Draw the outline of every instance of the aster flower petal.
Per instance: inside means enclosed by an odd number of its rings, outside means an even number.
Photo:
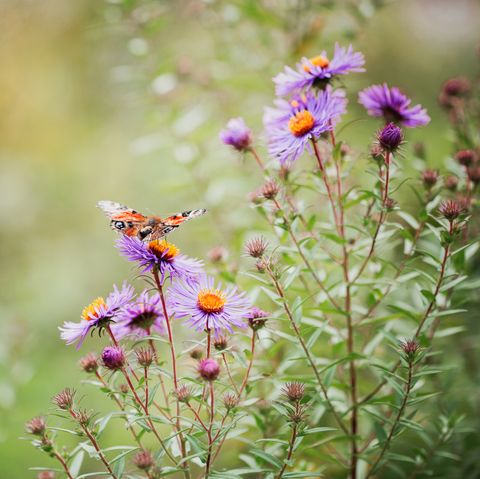
[[[227,145],[231,146],[239,151],[244,151],[248,150],[252,142],[252,133],[245,123],[244,119],[239,117],[240,118],[234,118],[228,121],[225,129],[220,132],[219,137],[222,142]]]
[[[365,63],[364,55],[360,52],[354,52],[352,45],[345,48],[336,43],[333,57],[329,62],[326,52],[322,51],[318,57],[310,58],[302,58],[301,62],[297,64],[297,70],[285,66],[284,72],[279,73],[273,80],[276,85],[276,94],[279,96],[286,96],[304,90],[308,90],[318,84],[325,86],[336,76],[343,75],[353,72],[362,72],[366,70],[363,67]],[[322,59],[321,64],[318,64],[317,59]]]
[[[171,280],[178,279],[194,278],[203,271],[203,262],[199,260],[193,259],[179,253],[176,248],[165,241],[155,241],[148,243],[144,243],[137,238],[124,235],[116,242],[117,247],[122,255],[130,261],[137,263],[143,272],[151,271],[156,266],[159,270],[162,285],[168,276]],[[153,242],[157,245],[162,244],[162,248],[154,247]]]
[[[214,330],[215,336],[220,336],[222,329],[232,333],[234,326],[244,328],[246,325],[244,319],[248,313],[250,306],[250,302],[244,293],[239,292],[235,286],[229,286],[222,289],[221,285],[215,286],[215,280],[212,276],[201,275],[196,283],[185,281],[180,281],[173,284],[168,293],[169,306],[177,318],[188,318],[187,323],[197,331],[202,331],[209,328]]]
[[[404,126],[413,128],[419,126],[424,126],[430,122],[430,118],[425,108],[420,105],[410,106],[411,100],[396,87],[390,87],[385,83],[381,85],[373,85],[365,89],[359,93],[359,103],[363,105],[367,110],[368,114],[375,117],[384,117],[387,122],[394,122],[399,123]]]

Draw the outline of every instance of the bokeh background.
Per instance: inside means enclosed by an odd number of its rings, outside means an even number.
[[[261,121],[263,107],[273,100],[272,78],[286,63],[293,64],[300,56],[317,54],[324,48],[330,53],[335,41],[352,43],[367,56],[367,72],[346,79],[351,102],[348,120],[360,119],[347,128],[350,145],[366,152],[376,126],[356,105],[356,90],[371,83],[385,81],[402,87],[413,99],[427,107],[433,119],[428,128],[409,133],[407,152],[421,135],[431,167],[441,165],[452,149],[446,118],[436,104],[441,82],[454,75],[477,78],[480,22],[480,4],[472,0],[331,1],[285,0],[182,0],[170,1],[136,0],[41,0],[0,1],[0,373],[0,478],[34,478],[28,466],[50,464],[25,441],[19,441],[25,421],[36,414],[49,412],[51,396],[65,386],[75,386],[82,378],[76,364],[81,354],[61,343],[57,328],[64,320],[76,320],[83,306],[96,296],[108,293],[113,283],[136,274],[113,247],[113,234],[95,204],[98,199],[118,200],[146,213],[164,214],[199,207],[209,208],[209,214],[175,234],[175,242],[189,255],[205,258],[210,249],[220,244],[228,248],[231,267],[242,266],[242,242],[259,228],[258,218],[248,205],[247,194],[262,181],[253,163],[238,156],[219,143],[218,132],[231,116],[243,116],[255,131],[262,150]],[[101,411],[110,405],[104,399],[95,406]],[[414,160],[405,165],[413,171],[420,166]],[[106,442],[120,432],[111,427]]]

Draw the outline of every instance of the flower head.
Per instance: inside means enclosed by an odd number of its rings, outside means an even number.
[[[66,388],[52,398],[53,403],[58,407],[63,410],[67,410],[73,408],[74,399],[76,391],[69,388]]]
[[[245,247],[246,253],[250,256],[254,258],[261,258],[264,254],[268,246],[268,242],[263,236],[259,236],[252,239],[246,242]]]
[[[290,382],[286,383],[283,389],[283,392],[288,399],[288,400],[292,402],[296,402],[300,401],[303,397],[305,393],[305,384],[298,382]]]
[[[396,151],[401,144],[403,140],[403,133],[400,127],[395,124],[390,122],[379,131],[377,135],[378,142],[382,149],[386,151],[392,152]]]
[[[455,191],[457,189],[458,185],[458,179],[456,176],[452,175],[448,176],[444,179],[444,187],[451,191]]]
[[[106,346],[102,352],[102,360],[105,367],[111,370],[115,370],[122,369],[125,364],[125,360],[126,360],[124,351],[121,347],[113,346]]]
[[[446,81],[442,86],[441,91],[439,97],[439,101],[440,105],[448,109],[453,108],[462,103],[464,98],[468,98],[471,92],[471,82],[467,78],[463,77],[458,77],[456,78],[452,78]]]
[[[422,173],[422,180],[424,185],[427,189],[431,189],[437,182],[439,178],[439,174],[438,170],[430,169],[425,169]]]
[[[216,360],[212,358],[207,358],[199,361],[198,366],[198,373],[204,380],[209,381],[213,381],[217,379],[220,373],[220,366]]]
[[[180,384],[173,394],[177,398],[179,402],[186,403],[188,403],[191,398],[192,394],[192,391],[190,387],[184,384]]]
[[[243,320],[247,312],[250,304],[244,293],[239,293],[236,287],[231,286],[224,288],[215,286],[214,278],[204,275],[199,277],[199,281],[195,283],[185,281],[174,283],[169,292],[169,303],[176,316],[180,318],[189,317],[188,321],[192,327],[199,331],[213,329],[217,337],[221,335],[221,330],[226,330],[231,333],[233,332],[232,326],[245,327]]]
[[[124,283],[121,290],[114,286],[114,291],[105,299],[99,296],[83,309],[81,316],[81,321],[77,323],[71,322],[64,322],[63,326],[58,328],[61,332],[61,338],[66,341],[66,344],[71,344],[77,342],[77,350],[81,346],[85,338],[90,331],[94,329],[101,330],[115,320],[120,311],[134,296],[134,291],[132,287],[126,283]]]
[[[33,435],[44,436],[47,427],[45,419],[43,416],[39,416],[33,418],[25,424],[25,430],[29,433]]]
[[[154,457],[150,451],[143,449],[145,450],[141,450],[136,453],[133,459],[134,464],[141,470],[149,470],[155,463]]]
[[[238,405],[239,399],[238,401],[238,396],[232,393],[225,393],[223,397],[223,403],[228,412],[229,411],[236,407]]]
[[[135,350],[135,353],[138,363],[145,368],[148,368],[153,362],[155,358],[155,354],[151,347],[147,347],[145,348],[140,348]]]
[[[345,91],[328,88],[316,93],[308,92],[302,96],[298,96],[289,101],[277,99],[275,103],[276,108],[266,108],[264,116],[264,123],[268,141],[270,154],[274,157],[278,158],[282,166],[288,165],[301,156],[310,140],[317,138],[323,133],[332,130],[342,114],[346,111]]]
[[[277,183],[273,180],[267,180],[263,186],[261,187],[259,191],[260,195],[267,199],[273,200],[277,195],[279,191],[279,187]]]
[[[415,357],[420,348],[420,346],[417,340],[416,339],[412,339],[410,340],[406,340],[400,343],[400,345],[408,360],[411,362]]]
[[[174,245],[164,240],[155,240],[145,243],[134,237],[123,235],[117,242],[117,246],[121,254],[131,261],[138,263],[143,272],[151,271],[154,267],[159,269],[161,285],[167,276],[172,280],[178,278],[192,278],[199,274],[202,270],[203,263],[198,260],[190,258],[180,253],[179,249]]]
[[[456,153],[455,158],[457,162],[461,165],[465,167],[469,167],[477,161],[477,155],[475,151],[467,149],[468,150],[461,150]]]
[[[439,213],[446,219],[451,222],[457,218],[465,211],[465,207],[459,201],[453,200],[444,200],[440,205],[438,209]]]
[[[224,144],[232,146],[235,149],[239,151],[247,151],[250,147],[253,139],[251,130],[247,126],[242,118],[234,118],[229,120],[226,126],[226,129],[222,130],[219,135],[220,139]]]
[[[98,359],[95,353],[92,352],[90,353],[80,359],[79,364],[82,370],[88,373],[92,373],[96,371],[98,368]]]
[[[264,327],[268,317],[271,314],[256,307],[252,307],[246,316],[248,320],[249,325],[252,330],[256,331]]]
[[[406,127],[411,127],[424,126],[430,122],[430,118],[424,108],[420,105],[410,106],[411,100],[406,96],[396,87],[389,88],[387,84],[370,86],[359,93],[359,102],[366,108],[369,115],[376,117],[383,117],[385,121],[399,123]]]
[[[126,336],[143,337],[149,335],[153,330],[161,333],[165,332],[164,319],[161,303],[161,299],[158,293],[149,295],[148,291],[144,290],[135,301],[128,304],[119,312],[116,323],[112,326],[112,330],[117,338],[122,338]]]
[[[365,62],[363,54],[359,52],[354,52],[351,44],[348,48],[341,47],[337,42],[331,61],[324,50],[320,55],[310,58],[302,58],[301,62],[297,64],[296,70],[286,66],[284,71],[276,76],[273,80],[276,85],[276,95],[283,96],[306,89],[307,90],[313,87],[323,88],[333,80],[336,76],[343,75],[353,72],[361,72],[365,71],[363,67]]]

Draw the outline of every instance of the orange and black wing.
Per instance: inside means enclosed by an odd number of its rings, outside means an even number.
[[[175,214],[168,217],[159,221],[153,228],[148,239],[151,240],[161,238],[175,229],[185,222],[198,217],[206,213],[207,209],[197,209]]]
[[[139,231],[145,226],[147,219],[145,216],[130,208],[117,202],[107,201],[99,201],[97,205],[106,215],[110,220],[111,228],[128,236],[138,236]]]

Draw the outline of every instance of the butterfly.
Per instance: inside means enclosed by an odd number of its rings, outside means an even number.
[[[99,201],[97,205],[106,215],[110,220],[110,225],[112,229],[125,235],[132,237],[136,237],[142,241],[146,242],[155,240],[164,236],[180,226],[184,222],[202,215],[206,213],[207,209],[198,209],[175,214],[163,219],[158,216],[146,216],[128,207],[116,202],[108,201]]]

